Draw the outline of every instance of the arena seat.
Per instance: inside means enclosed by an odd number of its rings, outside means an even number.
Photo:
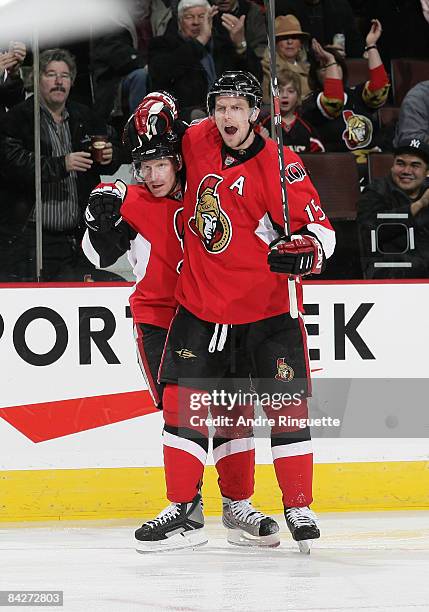
[[[372,182],[375,178],[380,178],[388,174],[393,163],[393,157],[394,157],[392,153],[373,153],[368,156],[368,168],[369,182]]]
[[[319,194],[322,207],[330,219],[335,230],[337,243],[335,251],[321,277],[323,279],[351,279],[362,278],[362,273],[359,252],[356,220],[357,208],[357,202],[360,194],[358,169],[354,156],[349,153],[318,153],[301,155],[304,164]]]
[[[322,205],[329,217],[333,219],[345,219],[352,220],[356,218],[356,204],[360,194],[358,171],[354,156],[348,153],[319,153],[315,154],[303,154],[301,157],[311,179],[319,193]]]
[[[379,121],[381,126],[385,126],[393,122],[398,120],[399,116],[400,108],[398,107],[387,106],[381,107],[378,111]]]
[[[365,82],[369,79],[369,74],[368,63],[366,59],[360,58],[351,58],[345,60],[348,72],[348,85],[352,87]]]
[[[391,77],[392,83],[393,99],[395,106],[400,106],[405,96],[409,90],[419,82],[429,79],[429,61],[425,60],[406,58],[391,60]]]

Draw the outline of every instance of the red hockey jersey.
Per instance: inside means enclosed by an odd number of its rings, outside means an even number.
[[[182,202],[168,197],[158,198],[154,196],[144,186],[130,185],[128,189],[126,198],[121,208],[122,217],[135,229],[137,235],[131,242],[128,257],[137,280],[135,290],[129,299],[133,317],[136,322],[142,322],[168,328],[177,305],[174,294],[183,253],[182,247],[183,227],[181,216]]]
[[[240,164],[224,167],[222,159],[222,139],[211,118],[189,128],[184,135],[182,148],[187,170],[187,185],[184,201],[185,248],[183,265],[176,290],[177,301],[201,319],[215,323],[240,324],[256,321],[289,311],[287,276],[271,272],[267,263],[268,244],[279,235],[272,222],[282,227],[284,222],[279,176],[277,146],[269,139],[257,154]],[[332,254],[335,243],[335,235],[330,223],[320,206],[319,197],[298,155],[284,148],[291,227],[291,232],[296,233],[306,227],[320,240],[327,258]],[[302,310],[302,287],[297,283],[299,309]]]

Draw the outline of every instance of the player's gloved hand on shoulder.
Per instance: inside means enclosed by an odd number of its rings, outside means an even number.
[[[322,247],[316,238],[308,235],[293,235],[290,240],[283,236],[275,240],[269,245],[270,249],[268,256],[268,262],[271,271],[285,274],[293,276],[300,276],[308,274],[320,274],[323,268],[324,256]]]
[[[178,115],[174,98],[165,92],[152,92],[146,96],[137,108],[134,114],[134,124],[139,135],[148,137],[149,139],[153,136],[161,136],[167,132],[173,130],[173,125]]]
[[[114,183],[101,183],[91,192],[84,216],[86,225],[90,230],[101,233],[107,232],[118,226],[122,219],[120,212],[121,207],[126,195],[127,189],[126,185],[122,181],[118,180]]]

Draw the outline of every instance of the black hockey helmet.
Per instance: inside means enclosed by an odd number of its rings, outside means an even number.
[[[216,96],[245,97],[248,101],[251,108],[260,108],[262,100],[262,89],[260,83],[250,72],[244,71],[226,71],[214,82],[207,95],[207,109],[209,114],[213,113],[215,105]]]

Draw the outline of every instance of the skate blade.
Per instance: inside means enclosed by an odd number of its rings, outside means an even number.
[[[166,552],[191,548],[193,549],[204,545],[208,543],[208,539],[203,529],[199,529],[193,531],[177,534],[165,540],[157,541],[141,541],[136,539],[136,551],[141,554],[159,552]]]
[[[309,555],[311,551],[312,540],[299,540],[301,541],[297,541],[298,546],[300,551],[300,553]]]
[[[268,547],[273,548],[280,545],[280,537],[279,532],[265,536],[254,536],[240,529],[228,529],[227,541],[231,544],[239,546],[254,547]]]

